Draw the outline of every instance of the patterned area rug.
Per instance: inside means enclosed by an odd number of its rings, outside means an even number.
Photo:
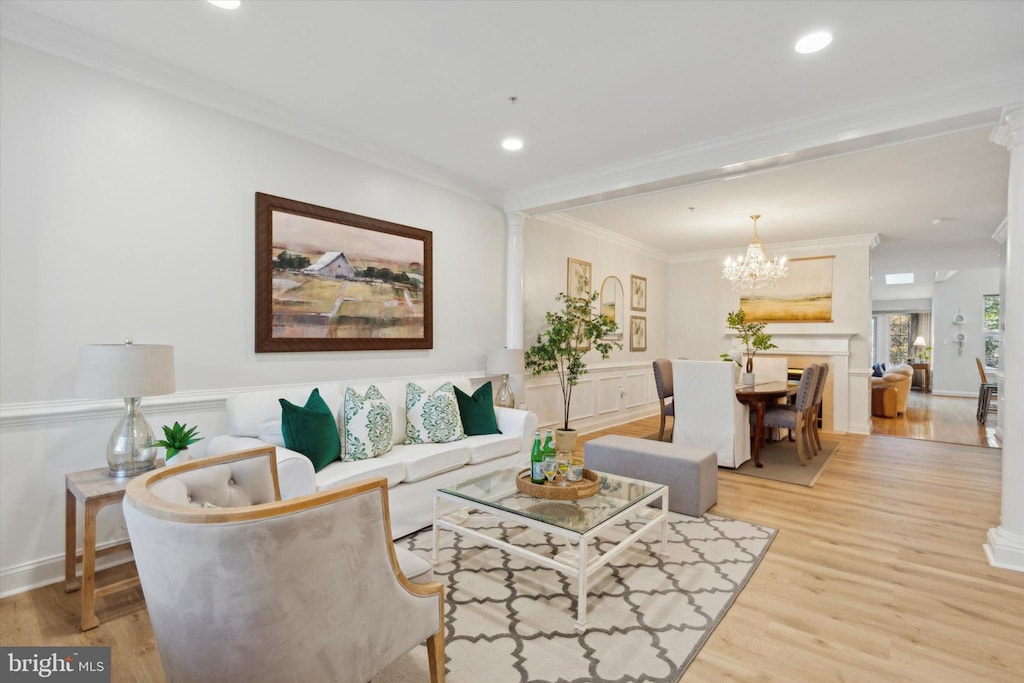
[[[441,531],[441,549],[434,574],[446,587],[446,647],[448,679],[451,683],[487,683],[638,681],[676,683],[753,573],[775,536],[775,529],[712,515],[697,519],[670,512],[668,555],[660,557],[660,535],[655,529],[590,578],[587,631],[575,631],[575,579],[447,531]],[[528,545],[536,552],[553,553],[565,546],[552,536],[482,515],[472,515],[470,524],[513,543]],[[421,646],[396,662],[374,679],[374,683],[394,683],[429,679],[425,648]],[[397,541],[423,556],[430,557],[431,533],[429,529]],[[608,531],[609,540],[623,537],[635,523],[626,523]]]

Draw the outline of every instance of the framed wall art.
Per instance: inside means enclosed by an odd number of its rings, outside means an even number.
[[[647,278],[636,275],[630,275],[630,284],[631,310],[636,311],[647,311]]]
[[[432,349],[432,235],[429,231],[256,192],[255,345],[257,352]]]
[[[762,322],[832,322],[832,300],[834,255],[792,259],[787,262],[789,274],[778,281],[775,289],[763,290],[740,290],[740,308],[745,312],[747,321]]]
[[[644,316],[630,316],[630,351],[647,351],[647,318]]]
[[[567,287],[566,292],[570,297],[577,298],[586,298],[590,296],[592,291],[592,263],[576,259],[568,257],[567,278]]]

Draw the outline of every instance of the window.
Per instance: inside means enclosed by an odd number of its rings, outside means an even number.
[[[1001,340],[1000,333],[1000,303],[998,295],[983,295],[983,326],[982,333],[984,345],[984,364],[988,367],[999,368],[999,361]]]
[[[910,357],[912,340],[910,336],[911,314],[892,314],[889,318],[889,350],[887,363],[891,364],[904,363]]]

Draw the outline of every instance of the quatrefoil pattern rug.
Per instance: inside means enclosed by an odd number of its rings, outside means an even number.
[[[660,534],[654,530],[590,577],[587,630],[576,631],[575,578],[533,564],[528,560],[443,529],[435,575],[446,587],[446,650],[449,683],[489,683],[639,681],[676,683],[758,566],[776,534],[774,529],[712,515],[696,519],[671,512],[667,557],[660,556]],[[483,515],[471,515],[469,524],[499,538],[542,554],[553,554],[565,548],[563,540]],[[374,683],[428,680],[425,648],[421,646],[374,678]],[[433,540],[429,529],[397,541],[429,559]],[[626,523],[612,529],[595,546],[603,551],[637,525]]]

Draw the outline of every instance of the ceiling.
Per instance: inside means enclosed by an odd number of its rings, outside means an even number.
[[[998,265],[998,246],[990,237],[1006,216],[1008,150],[988,140],[1003,105],[1024,100],[1024,1],[856,2],[358,2],[243,0],[241,9],[227,12],[200,0],[134,2],[86,0],[2,0],[0,35],[166,90],[535,216],[552,212],[635,239],[662,255],[743,248],[751,235],[750,213],[761,213],[760,232],[765,245],[878,233],[873,268],[928,271]],[[832,46],[815,55],[799,55],[791,48],[800,34],[824,27],[836,36]],[[503,152],[498,143],[509,133],[523,137],[526,146],[518,153]]]

